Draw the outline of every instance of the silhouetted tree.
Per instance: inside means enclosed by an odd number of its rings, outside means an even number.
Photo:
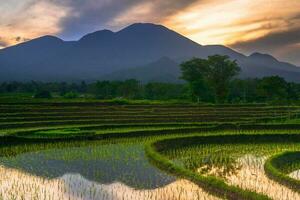
[[[138,96],[140,87],[139,86],[139,82],[137,80],[133,79],[128,79],[130,80],[126,80],[122,83],[120,83],[119,88],[120,93],[122,97],[129,98],[134,98]]]
[[[230,82],[234,76],[238,75],[239,71],[240,73],[240,68],[236,62],[237,61],[231,61],[228,56],[215,55],[213,56],[209,56],[207,60],[208,65],[208,69],[207,78],[209,83],[214,89],[214,90],[216,97],[217,102],[223,102],[226,100],[228,93],[229,86]]]
[[[272,76],[268,77],[265,77],[260,80],[258,85],[257,88],[258,95],[265,100],[269,101],[284,100],[288,98],[288,85],[286,81],[282,78],[278,76]]]
[[[243,79],[236,79],[232,81],[231,82],[229,88],[228,100],[229,102],[240,103],[254,102],[258,102],[259,100],[257,96],[257,87],[259,80],[260,79],[248,79],[250,78],[242,80]]]
[[[159,83],[153,82],[155,83],[147,83],[144,87],[144,98],[152,100],[163,100],[176,99],[180,99],[184,98],[185,89],[184,85],[180,84],[164,83]]]
[[[207,97],[210,96],[209,93],[211,90],[205,77],[207,73],[207,60],[204,59],[194,58],[181,64],[181,68],[182,74],[180,78],[187,81],[189,85],[189,88],[192,99],[199,101],[207,101]]]
[[[240,72],[240,69],[236,62],[237,61],[231,61],[228,56],[214,55],[215,56],[210,56],[206,59],[195,58],[189,61],[182,63],[181,66],[182,75],[181,78],[185,80],[189,83],[192,93],[192,95],[198,97],[198,99],[204,100],[209,97],[212,90],[217,102],[224,102],[227,98],[229,86],[231,80],[235,76]]]

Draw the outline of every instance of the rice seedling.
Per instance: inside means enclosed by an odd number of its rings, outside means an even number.
[[[172,160],[176,165],[181,166],[194,172],[206,176],[215,176],[221,178],[228,184],[260,193],[266,194],[273,199],[299,199],[300,197],[298,191],[294,191],[284,185],[274,181],[267,176],[264,169],[264,164],[267,158],[274,154],[286,151],[296,151],[300,149],[300,144],[299,137],[295,135],[288,137],[269,135],[261,135],[243,136],[241,135],[237,137],[223,140],[226,137],[216,136],[209,138],[202,137],[194,138],[197,142],[190,139],[186,139],[186,146],[183,142],[176,148],[170,148],[168,143],[165,148],[162,148],[162,153]],[[286,164],[278,165],[288,171],[299,167],[294,159],[289,162],[283,162]],[[180,141],[185,140],[179,138]],[[170,141],[174,143],[175,141]]]
[[[28,144],[19,145],[14,148],[2,148],[1,153],[3,157],[0,160],[1,168],[0,172],[3,179],[0,188],[4,188],[1,193],[6,199],[13,198],[12,194],[17,194],[17,199],[29,192],[30,196],[25,196],[25,199],[31,198],[62,199],[74,198],[84,199],[88,198],[95,199],[181,199],[195,199],[196,195],[200,196],[204,199],[217,199],[203,191],[192,183],[183,180],[179,180],[162,172],[151,165],[146,158],[143,149],[143,143],[147,141],[140,143],[134,139],[130,140],[120,141],[116,144],[114,141],[92,141],[76,142],[44,143],[28,145]],[[152,140],[155,138],[148,138]]]
[[[29,200],[34,199],[56,200],[87,199],[120,200],[169,200],[228,199],[299,199],[298,193],[279,181],[270,177],[264,170],[266,160],[276,154],[286,151],[300,151],[300,127],[297,123],[300,108],[299,106],[239,105],[202,106],[196,105],[136,104],[120,105],[107,102],[28,102],[23,104],[19,103],[0,103],[0,200],[5,199]],[[283,162],[278,162],[277,169],[296,180],[298,172],[297,164],[293,158],[286,166]]]

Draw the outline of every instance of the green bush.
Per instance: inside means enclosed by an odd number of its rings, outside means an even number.
[[[74,99],[79,97],[78,93],[71,91],[72,92],[67,92],[66,95],[65,93],[63,97],[67,99]]]
[[[51,93],[47,90],[38,90],[34,95],[33,97],[36,98],[45,98],[49,99],[53,97],[52,96]]]

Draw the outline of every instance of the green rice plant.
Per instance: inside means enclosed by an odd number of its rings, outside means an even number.
[[[297,180],[288,176],[288,174],[296,170],[300,169],[300,153],[298,150],[297,152],[293,151],[287,151],[282,153],[274,155],[267,160],[264,166],[266,173],[269,177],[290,188],[298,192],[300,192],[300,180]]]
[[[62,138],[84,136],[90,136],[95,134],[95,132],[93,131],[82,131],[81,129],[77,128],[66,128],[64,129],[44,130],[33,132],[29,135],[28,136],[28,137],[33,138]],[[26,138],[26,135],[25,136]]]
[[[155,163],[157,164],[168,171],[167,163],[159,163],[163,157],[164,161],[168,160],[168,165],[172,165],[172,166],[176,172],[170,171],[170,173],[174,173],[179,176],[182,175],[186,175],[185,169],[186,170],[193,175],[201,176],[203,178],[211,177],[210,171],[214,172],[213,175],[221,178],[225,181],[229,177],[233,176],[241,170],[242,164],[238,160],[245,155],[254,155],[263,158],[268,157],[274,154],[288,150],[294,151],[296,150],[300,150],[300,135],[296,134],[281,134],[279,133],[273,134],[260,131],[256,134],[247,134],[247,131],[242,134],[237,134],[231,133],[231,135],[225,133],[222,135],[194,136],[163,139],[153,143],[149,147],[148,145],[146,151],[154,151],[154,156],[161,156],[156,158]],[[252,165],[263,166],[263,162],[259,160],[253,160],[251,159],[244,160]],[[256,187],[260,187],[259,182],[258,181]],[[210,180],[203,179],[202,181],[205,182]],[[269,196],[274,194],[264,193]],[[251,164],[251,162],[260,162],[256,163]],[[198,182],[201,178],[197,178]],[[149,154],[151,158],[153,155]],[[282,193],[283,195],[287,193]]]
[[[147,154],[151,162],[155,164],[158,167],[178,177],[187,179],[192,181],[196,184],[208,191],[222,198],[229,199],[269,199],[267,196],[260,194],[247,190],[243,190],[236,187],[230,186],[224,183],[222,180],[212,176],[202,176],[182,167],[175,164],[159,153],[159,150],[161,150],[160,144],[164,141],[162,140],[157,143],[149,143],[145,148]]]
[[[2,163],[10,169],[16,169],[34,175],[41,175],[46,179],[51,179],[69,172],[77,172],[84,175],[92,180],[101,181],[108,177],[118,174],[116,181],[120,180],[136,188],[144,188],[161,187],[161,183],[168,183],[176,181],[176,177],[190,180],[214,195],[228,199],[266,199],[270,197],[251,190],[229,184],[225,179],[241,170],[240,158],[248,153],[264,158],[285,151],[300,151],[299,125],[297,120],[300,110],[300,106],[274,106],[253,104],[249,105],[215,105],[149,104],[134,102],[91,101],[86,102],[74,101],[39,101],[35,100],[21,103],[0,103],[0,152]],[[81,199],[86,193],[82,187],[83,182],[78,180],[74,183],[78,188],[74,193]],[[288,171],[294,169],[295,161],[286,166],[280,162],[278,169]],[[42,199],[37,191],[40,186],[38,184],[30,190],[33,198]],[[154,165],[149,164],[143,150],[145,145],[147,154]],[[154,166],[158,166],[162,171],[158,169],[160,176],[150,176],[157,170]],[[96,170],[92,170],[94,162],[103,168]],[[96,197],[96,187],[90,187],[93,191],[88,193]],[[183,188],[172,191],[180,196]],[[217,174],[208,174],[215,169],[220,169]],[[65,190],[64,186],[59,184],[55,186]],[[263,160],[257,164],[263,164]],[[102,173],[101,169],[107,170]]]

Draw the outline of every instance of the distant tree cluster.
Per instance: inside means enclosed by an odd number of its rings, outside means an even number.
[[[32,94],[36,98],[50,98],[54,96],[70,99],[81,97],[86,97],[100,99],[111,99],[115,98],[134,99],[164,100],[177,99],[181,99],[188,98],[184,96],[185,94],[186,88],[184,84],[160,83],[153,82],[146,84],[142,84],[138,81],[134,79],[122,81],[99,81],[92,83],[80,82],[82,83],[59,83],[51,82],[53,83],[34,82],[34,81],[25,83],[21,82],[5,82],[0,84],[0,94],[9,93],[28,93]]]
[[[264,102],[283,103],[288,101],[293,102],[300,100],[300,84],[291,82],[286,82],[282,77],[276,76],[268,76],[270,77],[265,77],[261,79],[246,79],[242,80],[240,79],[236,79],[231,82],[229,87],[228,102]]]
[[[195,58],[181,64],[182,79],[186,80],[189,87],[191,98],[198,101],[222,103],[238,103],[261,102],[272,102],[276,103],[299,100],[300,96],[300,84],[286,82],[283,78],[276,76],[265,77],[261,79],[247,79],[243,80],[235,78],[241,70],[236,61],[232,61],[228,56],[214,55],[215,56],[210,56],[206,59]]]
[[[210,56],[206,59],[195,58],[189,61],[185,62],[181,64],[182,76],[181,78],[187,81],[190,87],[193,97],[197,98],[198,101],[215,101],[219,103],[226,102],[229,91],[229,86],[233,77],[239,73],[240,69],[236,62],[230,60],[228,56],[214,55],[215,56]]]
[[[25,83],[21,82],[5,82],[0,84],[0,93],[30,93],[35,98],[51,98],[55,96],[71,99],[80,97],[85,98],[110,99],[118,98],[131,99],[164,100],[186,100],[198,102],[221,103],[251,103],[272,102],[277,103],[296,102],[300,100],[300,84],[291,82],[287,82],[282,78],[278,76],[272,76],[259,79],[238,79],[236,78],[240,71],[238,64],[234,61],[230,60],[227,56],[214,55],[210,56],[206,59],[195,58],[181,64],[182,79],[186,81],[186,84],[164,83],[152,82],[145,84],[141,84],[138,80],[132,79],[121,81],[99,81],[91,83],[82,82],[76,83],[58,83],[54,82],[50,83],[36,82],[34,81]]]

